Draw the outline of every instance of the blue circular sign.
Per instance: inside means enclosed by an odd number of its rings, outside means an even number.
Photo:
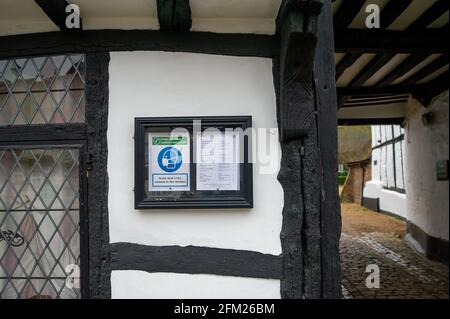
[[[165,147],[159,152],[158,157],[158,164],[161,169],[166,172],[171,173],[176,171],[181,167],[182,163],[182,155],[181,151],[176,148],[172,147]]]

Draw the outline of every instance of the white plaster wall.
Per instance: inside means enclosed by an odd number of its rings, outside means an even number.
[[[363,192],[363,197],[368,198],[375,199],[380,197],[380,193],[382,189],[383,186],[381,181],[377,180],[373,180],[366,182]]]
[[[371,159],[372,163],[371,174],[371,179],[374,181],[381,181],[381,149],[379,148],[372,150]]]
[[[162,299],[166,298],[175,299],[280,299],[280,281],[273,279],[245,278],[226,276],[222,276],[199,274],[194,275],[190,274],[154,273],[149,273],[141,271],[113,271],[111,275],[112,289],[112,298],[119,299]]]
[[[372,144],[372,148],[376,146],[380,137],[380,133],[379,126],[377,125],[372,125],[371,128]]]
[[[406,219],[407,215],[406,206],[406,195],[398,192],[385,189],[381,189],[379,194],[379,198],[380,210],[394,214],[402,217]]]
[[[411,106],[412,111],[407,120],[405,149],[406,153],[405,160],[405,177],[407,189],[407,205],[408,219],[431,236],[448,240],[449,236],[449,181],[437,181],[435,168],[437,160],[448,160],[449,156],[448,140],[449,136],[449,97],[448,92],[435,99],[431,106],[426,109],[417,104]],[[428,126],[424,126],[421,119],[423,113],[432,111],[434,115],[434,123]]]
[[[276,128],[276,108],[271,59],[230,57],[183,53],[147,52],[112,52],[109,70],[108,168],[109,180],[109,222],[111,242],[129,242],[150,245],[190,245],[249,250],[277,255],[281,253],[280,235],[282,218],[283,196],[282,189],[276,178],[279,168],[279,158],[275,157],[271,174],[262,174],[261,170],[268,166],[255,162],[253,173],[254,209],[231,209],[181,210],[177,209],[157,210],[134,210],[134,117],[182,116],[211,116],[252,115],[254,128]],[[201,275],[149,274],[142,272],[127,271],[123,272],[113,272],[112,282],[113,296],[118,297],[219,297],[279,297],[279,281],[274,281]],[[275,146],[272,151],[281,154],[277,136],[267,133]]]
[[[264,253],[279,254],[281,250],[280,237],[283,197],[282,189],[276,178],[278,167],[270,174],[260,174],[263,164],[254,164],[254,209],[160,210],[134,210],[134,117],[233,115],[252,115],[254,128],[276,128],[276,111],[272,72],[272,63],[270,59],[228,57],[197,54],[153,52],[112,52],[110,62],[108,151],[109,194],[109,217],[111,242],[130,242],[151,245],[192,245],[260,251]],[[279,143],[275,142],[275,151],[279,152]]]

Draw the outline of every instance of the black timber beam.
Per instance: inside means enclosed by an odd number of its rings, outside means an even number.
[[[445,66],[449,63],[449,59],[448,54],[444,54],[434,60],[412,75],[406,79],[406,80],[401,83],[402,86],[408,86],[412,85],[426,77],[430,75],[434,72],[440,69]]]
[[[413,54],[409,56],[390,72],[376,83],[376,86],[386,86],[390,84],[397,79],[402,76],[409,72],[409,71],[415,67],[425,59],[427,58],[428,54],[422,53],[417,54]]]
[[[341,61],[338,64],[337,63],[335,76],[336,80],[343,74],[345,70],[355,63],[356,61],[362,54],[358,53],[349,53],[344,56]]]
[[[19,35],[5,36],[0,37],[0,57],[4,58],[78,52],[82,53],[104,51],[135,51],[139,50],[154,51],[181,52],[239,56],[263,57],[272,58],[276,52],[276,41],[275,37],[268,35],[242,34],[221,34],[205,32],[190,32],[186,33],[176,32],[167,32],[152,30],[85,30],[81,32],[51,32]]]
[[[448,52],[448,41],[443,41],[448,35],[440,29],[429,29],[418,32],[406,31],[400,31],[373,29],[349,29],[342,32],[335,33],[335,52],[338,53],[426,53],[430,54]]]
[[[404,11],[412,2],[412,0],[391,0],[384,6],[380,14],[380,29],[384,30],[390,26]]]
[[[348,87],[352,88],[356,88],[361,86],[373,75],[382,67],[388,62],[392,59],[392,54],[381,54],[377,55],[360,71],[348,85]],[[338,108],[342,107],[351,96],[341,96],[338,100]]]
[[[431,102],[433,98],[449,89],[449,72],[448,70],[443,73],[437,77],[430,81],[416,87],[412,92],[413,97],[422,103],[427,108]]]
[[[189,31],[192,25],[191,10],[189,0],[157,0],[158,22],[159,20],[160,30],[167,31],[174,31],[185,32]]]
[[[341,108],[356,107],[367,107],[381,105],[386,105],[398,103],[403,103],[407,101],[409,99],[405,98],[395,98],[397,99],[385,100],[378,100],[380,101],[375,100],[372,102],[366,102],[356,103],[350,102],[345,104],[341,106]]]
[[[148,246],[130,243],[113,243],[111,246],[111,266],[112,270],[139,270],[149,272],[163,272],[195,274],[212,274],[216,275],[258,278],[279,279],[281,276],[282,268],[281,257],[252,251],[250,251],[192,246],[183,247],[177,246]]]
[[[438,0],[429,8],[417,19],[411,24],[407,27],[406,31],[409,32],[419,31],[425,29],[429,24],[433,22],[446,12],[448,9],[449,0]],[[407,58],[399,65],[376,84],[377,86],[381,86],[388,85],[396,79],[402,76],[408,72],[414,67],[427,57],[427,53],[414,53]],[[448,24],[439,30],[441,34],[448,34]]]
[[[392,59],[392,55],[388,53],[389,54],[381,54],[377,55],[371,60],[369,62],[354,78],[350,83],[348,86],[351,87],[357,87],[361,86],[381,68],[388,62]]]
[[[344,0],[342,2],[333,18],[334,29],[335,31],[344,29],[348,27],[362,8],[366,1],[367,0]]]
[[[341,298],[339,251],[338,246],[340,231],[340,214],[335,171],[337,163],[334,150],[337,150],[336,101],[334,82],[333,31],[331,8],[331,0],[323,0],[323,10],[321,1],[309,0],[283,0],[277,19],[277,30],[276,37],[279,41],[279,54],[273,57],[273,74],[277,105],[277,116],[282,156],[278,179],[283,188],[284,200],[281,239],[283,265],[280,288],[282,298]],[[331,148],[331,152],[320,151]]]
[[[380,29],[384,30],[392,24],[410,4],[411,4],[412,0],[396,0],[394,1],[389,1],[380,14]],[[348,67],[352,65],[363,53],[351,53],[346,55],[343,59],[338,65],[336,71],[336,79],[338,79]],[[345,3],[352,3],[353,6],[353,1],[347,1],[342,2]],[[340,32],[338,31],[335,28],[335,32]],[[373,59],[379,58],[378,56]]]
[[[80,28],[73,28],[69,29],[66,25],[66,18],[70,13],[66,13],[66,7],[70,4],[65,0],[35,0],[36,3],[61,31],[78,31],[82,30],[82,21],[80,16]]]
[[[324,0],[322,11],[318,18],[319,29],[315,60],[314,69],[317,121],[317,141],[321,173],[316,175],[321,176],[320,203],[320,215],[319,219],[321,231],[320,237],[315,240],[320,241],[321,257],[321,298],[336,299],[342,297],[339,245],[341,230],[341,221],[340,204],[336,174],[336,169],[338,161],[337,117],[335,77],[334,73],[335,67],[333,47],[334,39],[332,19],[333,14],[330,0]],[[307,228],[315,220],[309,218]],[[309,157],[307,163],[314,159]],[[310,188],[310,192],[315,190]]]
[[[419,31],[424,28],[425,28],[449,10],[449,0],[438,0],[429,8],[417,19],[413,23],[408,26],[407,30],[412,31]]]
[[[342,119],[338,119],[338,125],[341,126],[362,125],[403,125],[405,120],[406,119],[401,117],[401,118],[364,118]]]
[[[374,86],[366,87],[360,87],[356,88],[346,87],[337,87],[337,93],[338,97],[343,96],[366,97],[384,96],[388,95],[399,94],[410,94],[417,86],[411,87],[404,87],[397,85],[393,86],[381,87],[372,87]]]

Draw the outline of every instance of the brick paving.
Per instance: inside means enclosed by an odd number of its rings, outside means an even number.
[[[364,222],[371,218],[384,219],[386,233],[379,230],[372,232],[358,232],[358,220],[352,219],[352,214],[345,213],[347,207],[343,207],[343,223],[352,222],[352,231],[347,232],[344,224],[341,240],[342,289],[344,298],[394,299],[413,298],[427,299],[431,298],[448,299],[448,267],[442,264],[433,262],[418,254],[405,242],[400,234],[390,232],[389,224],[394,223],[398,229],[398,221],[386,216],[381,218],[378,214],[365,210],[358,213],[364,215]],[[370,289],[366,287],[366,279],[369,274],[365,272],[368,264],[376,264],[380,271],[380,287]],[[361,229],[366,229],[362,224]],[[355,209],[355,205],[351,209]]]

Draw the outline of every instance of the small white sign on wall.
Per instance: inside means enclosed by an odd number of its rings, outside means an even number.
[[[190,191],[190,138],[189,133],[185,133],[180,133],[175,136],[170,133],[148,133],[149,153],[149,191]]]

